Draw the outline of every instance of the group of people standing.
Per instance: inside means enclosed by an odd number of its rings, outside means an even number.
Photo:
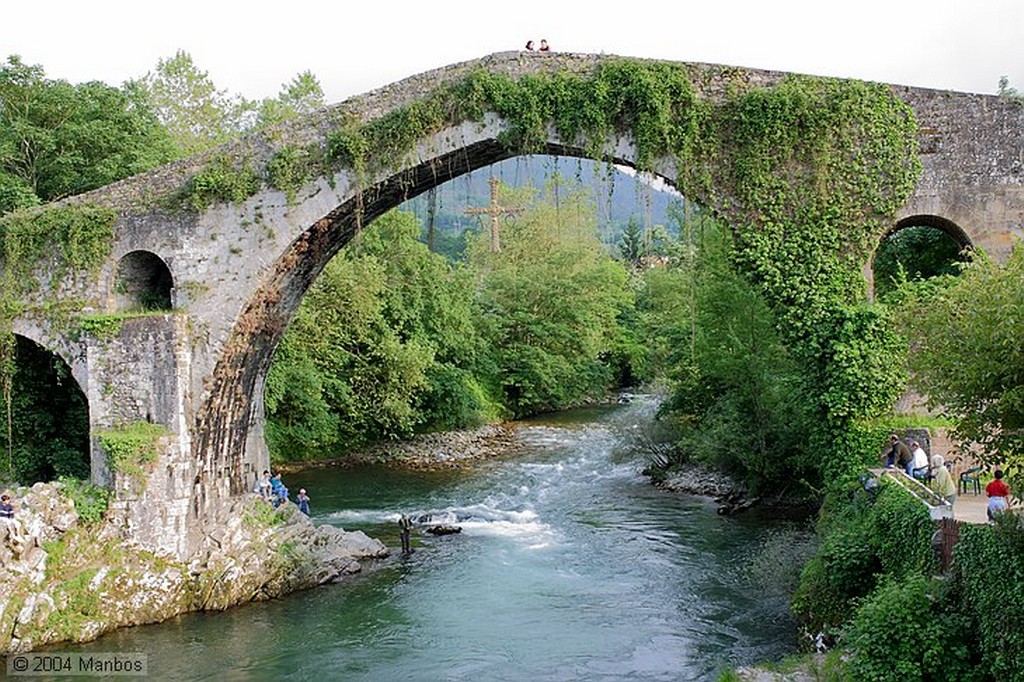
[[[542,52],[550,52],[550,48],[546,39],[541,39],[539,47],[536,47],[533,40],[528,40],[525,46],[525,50],[529,52],[533,52],[537,51]]]
[[[271,476],[269,470],[264,470],[263,474],[257,481],[253,491],[276,508],[290,501],[288,488],[283,484],[281,471]],[[300,511],[308,516],[310,512],[310,499],[303,487],[297,495],[296,503]]]

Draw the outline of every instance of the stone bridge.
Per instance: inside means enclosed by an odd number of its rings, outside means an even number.
[[[241,141],[72,199],[69,203],[114,207],[113,249],[95,274],[63,279],[14,321],[15,332],[62,356],[88,399],[93,479],[117,489],[117,507],[131,536],[144,545],[187,558],[224,501],[251,488],[257,473],[269,465],[263,434],[263,383],[275,349],[309,285],[363,224],[436,185],[516,154],[501,142],[508,121],[486,111],[480,120],[449,124],[416,140],[388,168],[323,166],[310,174],[292,174],[293,184],[266,182],[283,150],[323,149],[338,142],[337,132],[384,117],[417,102],[437,88],[481,69],[515,78],[538,73],[591,74],[609,56],[504,53],[427,72],[245,138]],[[982,248],[997,259],[1005,258],[1024,229],[1024,114],[1020,102],[998,97],[892,86],[892,91],[917,113],[923,173],[916,190],[890,229],[926,223],[947,231],[961,243]],[[97,434],[114,426],[141,422],[160,424],[168,431],[159,441],[157,461],[146,466],[144,486],[109,467]],[[227,157],[265,173],[232,201],[215,201],[184,210],[172,201],[212,164]],[[85,301],[78,313],[96,318],[130,310],[145,296],[162,298],[169,313],[124,316],[107,334],[66,332],[40,312],[56,299]],[[704,64],[685,64],[700,97],[720,100],[728,90],[771,86],[789,74]],[[619,164],[636,166],[636,147],[628,133],[612,134],[601,150],[588,150],[549,131],[543,153],[613,159]],[[656,159],[654,171],[671,182],[678,176],[674,159]]]

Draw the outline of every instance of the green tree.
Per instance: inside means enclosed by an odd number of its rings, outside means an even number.
[[[647,252],[644,237],[643,230],[635,216],[631,215],[619,241],[619,249],[622,259],[629,263],[634,267],[638,267]]]
[[[593,199],[582,191],[567,192],[557,180],[548,186],[543,201],[535,202],[523,215],[507,224],[502,233],[502,251],[491,253],[487,234],[478,234],[470,247],[470,263],[480,281],[481,328],[493,349],[498,382],[506,404],[516,416],[559,409],[604,393],[612,383],[615,373],[609,361],[619,337],[618,315],[630,305],[625,269],[607,254],[599,240]],[[520,198],[506,200],[508,205],[525,204],[531,189]]]
[[[28,66],[12,55],[0,69],[0,213],[37,203],[50,201],[96,188],[163,163],[171,158],[174,147],[162,126],[136,90],[129,88],[119,89],[97,82],[72,85],[62,80],[46,79],[42,66]]]
[[[755,288],[733,270],[729,259],[731,236],[714,223],[707,223],[698,256],[688,264],[685,259],[676,259],[671,267],[652,270],[645,275],[646,285],[638,304],[644,315],[646,337],[656,365],[663,368],[674,389],[661,410],[680,429],[679,456],[710,462],[746,480],[753,490],[778,492],[806,481],[816,484],[819,478],[819,460],[808,443],[814,429],[809,388],[801,369],[778,334],[776,318]]]
[[[278,97],[254,101],[217,87],[208,73],[197,67],[189,53],[179,50],[173,57],[159,60],[154,70],[126,85],[146,100],[166,127],[177,146],[179,155],[188,156],[236,138],[248,131],[281,122],[290,118],[316,110],[325,104],[322,88],[316,76],[309,70],[299,73],[288,83],[282,86]]]
[[[239,97],[217,88],[207,72],[200,70],[194,63],[189,53],[179,50],[173,57],[158,60],[155,70],[127,85],[134,91],[142,92],[176,144],[180,155],[188,156],[231,139],[241,133],[247,126],[247,116],[251,117],[252,105]]]
[[[323,107],[326,103],[321,85],[316,77],[311,71],[307,70],[297,75],[287,84],[283,86],[277,98],[268,98],[261,101],[258,106],[258,126],[271,125],[288,119],[298,115],[309,113]]]
[[[330,263],[310,289],[279,347],[268,375],[266,397],[268,441],[276,458],[301,458],[391,438],[409,437],[417,431],[475,425],[496,415],[496,406],[476,377],[482,342],[473,324],[472,279],[416,240],[421,228],[411,214],[392,212],[376,220]]]
[[[1024,250],[1017,248],[1002,267],[981,255],[975,255],[959,277],[947,279],[947,287],[933,287],[929,293],[919,293],[908,300],[906,312],[900,317],[906,321],[905,332],[911,340],[911,365],[914,383],[920,392],[954,419],[956,436],[965,442],[980,444],[984,450],[983,457],[987,462],[1011,464],[1016,487],[1024,484],[1020,468],[1024,463],[1024,314]]]
[[[1010,87],[1008,77],[1004,75],[999,78],[998,84],[997,95],[1007,97],[1020,97],[1021,95],[1017,89]]]

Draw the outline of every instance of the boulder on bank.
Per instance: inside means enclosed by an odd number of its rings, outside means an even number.
[[[727,475],[699,464],[689,464],[684,467],[676,467],[669,470],[660,480],[656,481],[657,486],[669,491],[711,497],[724,504],[731,506],[735,506],[745,499],[747,492],[745,487],[739,482]]]

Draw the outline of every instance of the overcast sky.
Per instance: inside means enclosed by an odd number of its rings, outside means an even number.
[[[753,67],[972,92],[995,93],[1000,76],[1009,76],[1011,86],[1024,91],[1024,0],[861,0],[857,2],[818,0],[624,0],[526,0],[497,2],[452,0],[290,0],[277,2],[220,0],[37,0],[33,2],[10,0],[0,11],[0,58],[17,53],[26,63],[43,65],[48,77],[78,82],[100,79],[114,86],[152,70],[157,62],[183,48],[220,88],[252,98],[276,96],[283,84],[308,68],[320,79],[328,101],[333,103],[417,73],[496,52],[520,49],[527,39],[547,38],[555,51],[599,53]]]

